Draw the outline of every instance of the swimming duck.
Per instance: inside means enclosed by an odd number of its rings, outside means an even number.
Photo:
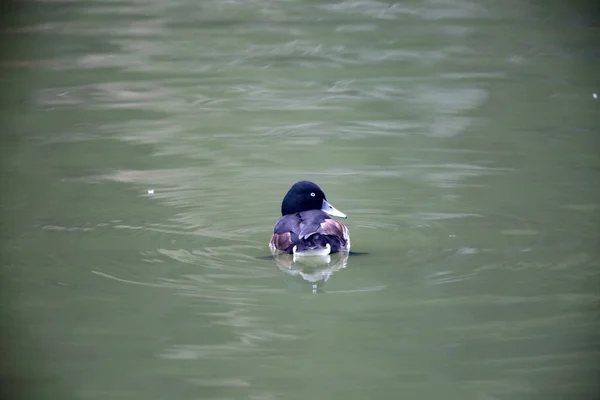
[[[333,216],[343,218],[348,218],[345,214],[336,209],[327,201],[324,193],[318,185],[309,181],[301,181],[294,184],[289,190],[282,201],[281,210],[282,215],[275,224],[274,231],[269,246],[273,254],[282,253],[294,254],[294,256],[317,255],[321,256],[339,252],[348,252],[350,248],[349,231],[345,225],[331,218]]]

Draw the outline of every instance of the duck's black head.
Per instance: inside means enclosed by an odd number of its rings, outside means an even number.
[[[321,210],[330,215],[339,217],[346,218],[346,215],[336,209],[330,204],[327,202],[325,194],[317,184],[309,181],[301,181],[294,184],[288,191],[283,200],[281,208],[282,215],[287,215],[310,210]]]

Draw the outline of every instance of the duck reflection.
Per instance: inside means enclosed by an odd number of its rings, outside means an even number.
[[[347,267],[349,252],[339,252],[331,254],[318,256],[300,256],[285,253],[273,254],[273,257],[279,269],[289,275],[299,277],[312,285],[312,293],[317,293],[321,291],[334,272],[335,272]]]

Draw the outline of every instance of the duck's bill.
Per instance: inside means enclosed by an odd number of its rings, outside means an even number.
[[[338,210],[325,200],[323,200],[322,206],[321,210],[330,215],[333,216],[341,218],[347,218],[346,214],[345,214]]]

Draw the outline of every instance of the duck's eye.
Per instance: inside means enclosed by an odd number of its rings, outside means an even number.
[[[316,194],[313,192],[311,192],[310,195],[311,197],[315,197]]]

